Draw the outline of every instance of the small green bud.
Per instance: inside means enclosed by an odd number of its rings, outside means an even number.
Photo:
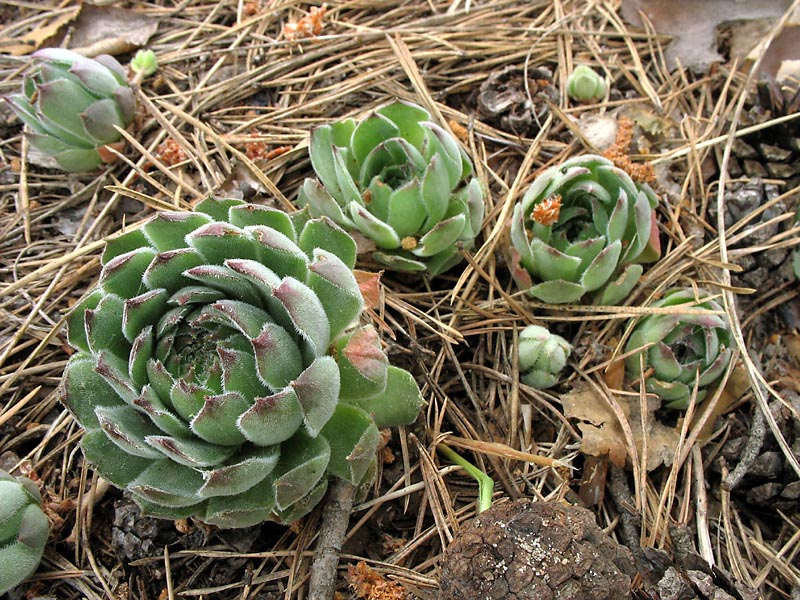
[[[154,51],[150,50],[143,50],[139,49],[130,64],[130,67],[134,73],[140,74],[143,77],[147,77],[155,73],[158,68],[158,62]]]
[[[520,375],[523,382],[539,390],[550,388],[558,382],[559,373],[565,366],[572,349],[570,344],[562,337],[551,333],[547,328],[536,325],[529,325],[519,334],[518,349],[518,356]]]
[[[601,99],[605,94],[607,90],[607,85],[604,78],[588,66],[582,65],[578,65],[574,70],[568,80],[567,87],[567,93],[571,99],[581,102],[592,102]]]

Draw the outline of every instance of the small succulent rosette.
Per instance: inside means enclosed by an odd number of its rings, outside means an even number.
[[[25,76],[21,93],[5,97],[14,112],[28,126],[27,137],[32,147],[54,160],[64,171],[77,172],[90,171],[116,158],[108,147],[121,148],[123,143],[121,135],[115,126],[125,130],[134,118],[136,105],[134,95],[128,84],[123,67],[110,55],[101,55],[91,59],[66,49],[49,48],[34,53],[35,65]]]
[[[567,82],[567,92],[569,97],[575,101],[588,103],[597,101],[603,98],[608,90],[608,86],[604,78],[591,68],[585,65],[578,65],[574,69]]]
[[[607,305],[617,304],[625,298],[637,283],[643,271],[642,263],[651,262],[660,257],[660,244],[655,212],[657,198],[650,186],[636,184],[627,174],[605,158],[597,155],[581,155],[547,169],[537,177],[521,201],[515,206],[511,228],[512,273],[518,285],[536,299],[548,303],[572,303],[581,301],[590,293],[596,303]]]
[[[543,390],[554,386],[558,381],[560,373],[564,368],[571,353],[572,347],[563,337],[552,333],[545,327],[537,325],[529,325],[520,332],[518,340],[518,359],[520,378],[524,383],[536,389]]]
[[[49,522],[41,507],[42,498],[38,488],[34,482],[24,477],[16,478],[0,469],[0,595],[18,585],[34,572],[40,563],[49,535]]]
[[[634,380],[639,379],[644,369],[646,390],[660,397],[669,408],[684,409],[689,405],[694,387],[697,381],[696,402],[702,401],[707,394],[708,388],[722,376],[731,359],[731,335],[728,321],[721,306],[714,299],[698,303],[693,289],[673,289],[666,292],[661,299],[651,305],[657,308],[679,308],[685,305],[685,312],[678,311],[667,314],[649,314],[637,322],[626,345],[626,372]]]
[[[431,116],[421,107],[400,100],[374,111],[360,122],[350,119],[320,126],[312,131],[310,145],[310,158],[318,180],[306,179],[299,193],[299,203],[310,207],[313,216],[325,215],[346,229],[359,232],[374,243],[373,259],[391,269],[403,271],[425,271],[432,275],[440,274],[462,261],[458,246],[469,248],[480,229],[484,213],[483,197],[470,160],[453,136],[431,121]]]
[[[86,431],[81,444],[86,457],[106,479],[129,492],[145,513],[166,518],[194,517],[222,527],[244,527],[267,519],[289,524],[312,509],[322,497],[332,475],[363,486],[375,479],[379,428],[414,422],[421,402],[419,387],[407,371],[389,365],[374,327],[358,324],[364,301],[352,271],[356,255],[354,239],[327,218],[310,219],[304,211],[290,216],[280,211],[235,200],[206,199],[192,212],[162,212],[141,227],[108,243],[99,284],[72,313],[68,321],[68,341],[77,351],[68,362],[62,384],[62,399]]]

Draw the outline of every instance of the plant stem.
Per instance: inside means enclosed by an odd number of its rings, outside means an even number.
[[[322,521],[316,548],[311,568],[308,600],[331,600],[335,591],[336,581],[336,571],[339,559],[339,555],[346,533],[352,508],[355,488],[351,483],[338,478],[333,478],[326,497],[322,517]]]
[[[460,466],[472,477],[476,480],[478,484],[479,496],[477,508],[478,514],[491,507],[494,484],[493,480],[485,473],[463,458],[444,443],[439,443],[436,448],[450,461]]]

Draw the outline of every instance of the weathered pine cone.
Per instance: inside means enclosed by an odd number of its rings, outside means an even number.
[[[528,498],[496,505],[480,514],[446,550],[441,570],[440,600],[623,600],[631,597],[631,578],[634,573],[633,558],[629,550],[608,537],[596,523],[593,513],[583,508],[551,502],[533,502]]]

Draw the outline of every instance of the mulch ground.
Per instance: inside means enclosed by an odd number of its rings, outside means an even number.
[[[362,561],[415,597],[436,599],[442,551],[475,514],[477,486],[434,450],[443,441],[494,479],[496,499],[525,497],[588,504],[608,534],[679,563],[694,552],[767,598],[797,598],[800,587],[800,491],[797,484],[799,391],[796,283],[768,274],[756,289],[736,280],[734,263],[776,247],[787,253],[798,240],[786,216],[797,205],[797,189],[770,178],[785,207],[769,237],[753,242],[742,223],[720,235],[716,211],[754,178],[743,172],[719,186],[729,137],[746,125],[743,107],[751,106],[755,83],[748,69],[722,63],[705,73],[665,69],[662,50],[667,38],[626,24],[616,2],[382,0],[329,2],[308,36],[287,34],[286,23],[306,22],[312,6],[292,0],[156,0],[98,3],[137,12],[159,26],[146,45],[158,54],[159,72],[139,84],[139,113],[120,161],[101,171],[78,177],[26,162],[20,123],[5,106],[0,114],[0,467],[35,479],[43,490],[54,529],[41,567],[22,589],[32,598],[303,598],[320,515],[317,511],[289,528],[269,524],[245,530],[217,530],[196,522],[160,521],[141,516],[131,502],[96,476],[79,450],[81,431],[58,400],[57,387],[69,352],[61,319],[97,278],[102,241],[164,209],[188,209],[207,194],[238,197],[291,210],[301,181],[312,174],[307,147],[309,131],[318,124],[347,116],[359,117],[396,97],[420,104],[458,136],[472,158],[487,201],[482,233],[462,265],[435,280],[384,273],[380,306],[371,313],[393,362],[413,371],[427,404],[415,425],[391,433],[376,490],[354,509],[340,566],[340,592],[348,598],[347,569]],[[624,307],[550,306],[530,301],[512,282],[506,263],[507,225],[511,211],[539,170],[571,156],[607,147],[622,116],[634,123],[630,160],[655,164],[664,259],[648,269]],[[672,285],[697,285],[719,295],[732,290],[739,298],[725,307],[744,348],[723,390],[689,413],[644,412],[677,433],[666,464],[649,464],[647,448],[623,443],[627,469],[583,452],[584,427],[564,414],[561,395],[590,387],[596,402],[611,405],[620,382],[613,367],[630,318],[646,312],[647,302]],[[576,348],[558,387],[542,393],[519,383],[514,350],[518,331],[531,322],[546,323]],[[37,34],[73,9],[66,2],[4,2],[0,43]],[[591,64],[612,83],[608,96],[598,104],[576,105],[566,97],[565,80],[575,64]],[[0,56],[0,93],[18,91],[26,59],[6,54]],[[730,475],[744,459],[749,467],[732,490]],[[653,597],[638,580],[639,597]]]

